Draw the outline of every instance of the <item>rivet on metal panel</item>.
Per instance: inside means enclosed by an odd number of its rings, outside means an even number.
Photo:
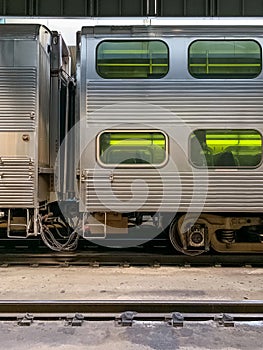
[[[85,171],[83,171],[81,175],[81,181],[85,181],[88,177],[88,173]]]
[[[22,140],[26,142],[30,141],[30,136],[27,134],[23,134],[22,136]]]

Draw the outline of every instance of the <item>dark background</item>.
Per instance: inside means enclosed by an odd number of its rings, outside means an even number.
[[[263,0],[0,0],[0,16],[5,17],[11,16],[18,17],[22,16],[45,17],[114,17],[118,16],[131,17],[150,16],[179,17],[263,17]]]

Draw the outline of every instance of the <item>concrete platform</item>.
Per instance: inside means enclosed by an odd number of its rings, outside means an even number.
[[[238,324],[233,328],[217,327],[213,321],[209,321],[196,324],[189,322],[182,328],[172,328],[162,323],[152,322],[137,322],[131,327],[115,327],[113,322],[98,322],[86,323],[80,327],[67,327],[62,322],[34,323],[28,327],[22,327],[10,322],[0,323],[0,328],[1,342],[0,349],[29,350],[46,350],[50,349],[63,350],[156,350],[192,350],[201,349],[205,350],[218,349],[238,350],[243,349],[252,350],[261,350],[263,337],[262,332],[263,326],[262,322],[255,322],[243,324]]]
[[[263,299],[263,268],[198,268],[164,267],[157,268],[135,267],[126,268],[108,267],[93,268],[89,267],[69,267],[65,268],[57,267],[0,267],[0,299],[37,299],[41,300],[50,299],[57,300],[70,299],[119,300],[123,299],[208,300],[212,299],[225,300]],[[28,327],[18,326],[16,322],[0,322],[0,349],[29,350],[46,350],[50,349],[63,350],[172,350],[220,349],[237,350],[243,349],[254,350],[262,349],[263,337],[263,322],[236,323],[235,327],[219,327],[214,321],[209,321],[196,323],[186,322],[183,328],[173,328],[161,322],[137,322],[131,327],[116,327],[113,322],[86,322],[80,327],[65,326],[63,321],[42,322],[37,321]]]
[[[117,267],[101,267],[97,268],[85,267],[69,267],[65,268],[57,267],[0,267],[0,299],[74,299],[111,299],[115,300],[126,299],[174,299],[178,300],[185,299],[199,300],[212,299],[239,300],[248,299],[252,300],[263,299],[263,268],[227,268],[205,267],[199,268],[165,267],[156,268],[138,267],[121,268]]]

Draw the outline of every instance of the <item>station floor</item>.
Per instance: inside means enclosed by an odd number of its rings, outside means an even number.
[[[101,267],[97,268],[87,267],[14,267],[0,267],[0,299],[36,299],[40,300],[75,299],[96,299],[110,299],[114,300],[129,299],[155,299],[182,300],[186,299],[197,300],[222,299],[226,300],[263,299],[263,268],[244,268],[202,267],[198,268],[178,267],[162,267],[158,268],[142,267],[131,267],[127,268],[113,267]]]
[[[203,268],[169,267],[152,268],[148,267],[131,267],[127,268],[111,267],[101,267],[97,268],[83,267],[0,267],[0,299],[4,300],[27,299],[48,300],[69,299],[108,300],[134,299],[197,300],[254,300],[263,299],[263,268],[221,268],[217,267]],[[80,327],[66,327],[62,321],[43,322],[37,321],[28,327],[18,326],[16,322],[0,321],[0,350],[106,350],[241,350],[261,350],[263,342],[263,321],[235,324],[235,327],[218,327],[214,321],[210,321],[195,323],[188,322],[181,328],[169,327],[163,323],[149,322],[137,322],[131,327],[116,327],[113,322],[86,322]]]

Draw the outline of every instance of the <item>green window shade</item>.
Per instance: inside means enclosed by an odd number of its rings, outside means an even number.
[[[260,74],[262,66],[261,47],[257,42],[250,40],[215,40],[211,41],[207,40],[197,41],[192,43],[189,49],[189,71],[192,76],[203,79],[230,79],[255,78]]]
[[[259,165],[262,159],[262,136],[257,130],[208,130],[200,129],[193,132],[190,138],[190,156],[192,164],[198,167],[205,167],[216,168],[227,167],[236,168],[249,167],[253,168]]]
[[[160,132],[104,132],[99,137],[99,158],[102,163],[109,165],[122,165],[126,166],[137,165],[159,165],[165,162],[167,155],[167,151],[166,138],[164,134]]]
[[[99,75],[104,78],[108,79],[119,78],[129,79],[136,78],[142,78],[146,79],[151,78],[162,78],[168,73],[168,47],[164,42],[155,40],[149,41],[134,41],[130,40],[128,41],[103,41],[98,45],[97,50],[96,68]]]

